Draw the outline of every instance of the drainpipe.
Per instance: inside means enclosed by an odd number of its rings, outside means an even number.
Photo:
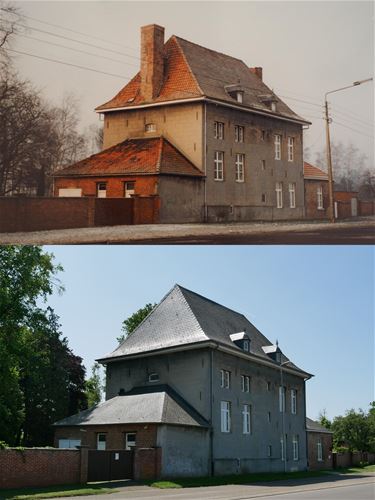
[[[203,105],[204,107],[204,172],[205,176],[204,183],[204,222],[207,222],[208,217],[207,196],[207,116],[206,105],[205,101]]]

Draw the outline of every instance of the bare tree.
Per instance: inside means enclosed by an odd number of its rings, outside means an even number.
[[[8,64],[9,58],[7,50],[9,47],[15,36],[19,30],[18,24],[21,15],[18,7],[11,3],[0,0],[0,70],[3,70],[4,65]]]

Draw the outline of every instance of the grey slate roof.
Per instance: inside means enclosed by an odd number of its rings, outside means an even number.
[[[333,434],[334,433],[330,430],[322,426],[322,425],[315,421],[307,417],[306,418],[306,427],[307,431],[313,432],[317,432]]]
[[[231,333],[246,332],[250,340],[250,353],[264,360],[273,362],[261,347],[266,346],[272,346],[271,342],[243,315],[176,284],[173,288],[134,331],[111,353],[100,359],[101,362],[108,362],[117,358],[160,350],[166,348],[186,346],[190,344],[197,344],[212,341],[243,353],[242,349],[234,344],[230,338]],[[287,366],[302,371],[290,362]],[[283,355],[282,362],[288,361],[287,357]]]
[[[74,426],[97,425],[116,424],[149,423],[181,425],[199,427],[207,427],[208,423],[203,417],[169,386],[163,385],[159,386],[136,388],[124,395],[114,397],[96,406],[61,420],[52,424],[55,426]]]

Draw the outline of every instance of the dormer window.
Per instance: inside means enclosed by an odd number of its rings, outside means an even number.
[[[280,364],[281,362],[281,352],[276,352],[276,362]]]
[[[156,373],[150,373],[148,379],[148,381],[152,383],[155,382],[159,382],[159,375]]]
[[[145,125],[145,132],[154,132],[156,131],[156,127],[155,123],[148,123],[146,124]]]
[[[276,342],[276,345],[272,345],[264,346],[262,348],[263,352],[269,356],[272,360],[281,365],[282,353]]]
[[[242,103],[243,103],[243,92],[241,91],[237,91],[236,95],[237,101],[237,102]]]
[[[239,83],[231,85],[226,85],[224,88],[228,95],[239,103],[243,103],[244,89],[244,87]]]
[[[276,106],[276,102],[272,101],[271,104],[271,110],[275,112],[277,110]]]
[[[277,110],[277,98],[272,94],[269,94],[265,95],[259,95],[258,97],[260,101],[268,107],[271,111],[276,112]]]
[[[250,352],[250,339],[246,333],[247,332],[240,332],[238,333],[232,334],[231,333],[230,338],[235,345],[246,352]]]

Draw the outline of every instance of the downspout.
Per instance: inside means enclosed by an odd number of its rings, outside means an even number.
[[[204,183],[204,222],[207,222],[208,217],[207,196],[207,119],[206,102],[204,102],[204,142],[204,172],[205,176]]]
[[[304,420],[305,438],[306,444],[305,448],[306,464],[306,470],[310,469],[309,468],[309,462],[308,443],[308,437],[306,425],[306,380],[305,378],[303,382],[304,384]]]
[[[209,450],[210,456],[210,476],[214,476],[214,471],[213,448],[213,349],[211,349],[210,352],[210,389],[209,393],[210,401],[210,452]]]

